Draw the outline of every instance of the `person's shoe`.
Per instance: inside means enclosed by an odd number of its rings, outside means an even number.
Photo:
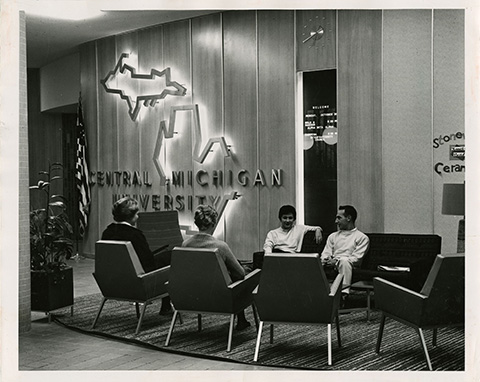
[[[239,331],[246,329],[246,328],[251,326],[251,324],[247,321],[238,321],[235,329]]]
[[[343,293],[341,294],[340,309],[345,309],[347,307],[347,303],[349,295],[348,293]]]

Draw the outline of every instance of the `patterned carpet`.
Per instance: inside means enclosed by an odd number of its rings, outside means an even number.
[[[340,321],[342,348],[338,347],[335,327],[332,328],[332,343],[333,365],[327,366],[327,326],[275,325],[274,343],[270,345],[268,325],[264,326],[258,364],[263,365],[299,369],[332,370],[377,370],[381,371],[394,370],[426,370],[425,358],[416,331],[387,318],[380,354],[374,353],[378,333],[380,313],[373,311],[368,322],[364,311],[340,315]],[[95,329],[90,328],[102,298],[101,293],[76,298],[73,318],[67,313],[54,316],[56,321],[70,328],[90,334],[99,335],[144,345],[163,351],[219,360],[253,364],[256,336],[256,331],[251,309],[247,309],[247,317],[253,326],[241,331],[234,331],[231,352],[226,352],[229,316],[202,315],[202,331],[197,331],[197,316],[193,314],[183,314],[183,325],[177,321],[169,347],[164,347],[172,315],[159,316],[160,302],[155,302],[147,307],[141,330],[138,336],[134,335],[137,322],[134,305],[127,302],[107,301]],[[438,330],[437,347],[431,345],[432,331],[425,331],[426,340],[434,370],[445,371],[464,371],[464,357],[465,337],[463,328],[447,328]],[[358,304],[363,303],[357,295]]]

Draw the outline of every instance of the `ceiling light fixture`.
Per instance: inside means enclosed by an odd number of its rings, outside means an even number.
[[[76,0],[65,0],[61,1],[55,0],[18,0],[18,6],[19,10],[24,11],[27,15],[34,16],[40,16],[46,18],[61,20],[67,20],[76,21],[90,19],[100,17],[103,13],[100,9],[99,5],[94,1]]]

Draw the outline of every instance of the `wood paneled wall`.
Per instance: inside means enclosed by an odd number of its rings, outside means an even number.
[[[302,10],[296,12],[296,24],[297,60],[296,64],[297,70],[302,71],[332,69],[336,69],[337,47],[337,25],[336,21],[337,13],[335,10]],[[311,32],[317,30],[320,25],[323,29],[323,36],[317,40],[313,38],[303,44],[304,40],[309,37]]]
[[[111,219],[110,210],[114,194],[148,194],[147,211],[152,210],[152,196],[193,196],[193,210],[199,202],[198,196],[206,196],[205,203],[213,204],[211,198],[221,198],[235,190],[241,195],[239,199],[229,202],[216,234],[227,241],[238,258],[249,259],[254,251],[261,249],[267,231],[277,226],[277,210],[283,203],[295,203],[295,66],[294,11],[238,11],[220,13],[163,25],[107,38],[86,44],[81,48],[82,64],[82,89],[92,171],[137,170],[146,171],[150,174],[152,185],[136,187],[93,185],[92,216],[84,248],[86,255],[93,254],[95,242]],[[167,97],[154,107],[143,107],[136,122],[128,117],[125,102],[115,95],[105,92],[99,81],[114,67],[122,52],[135,54],[133,65],[139,73],[147,73],[153,68],[160,70],[170,66],[173,79],[187,88],[185,97]],[[177,112],[174,139],[164,139],[160,156],[162,165],[171,181],[171,171],[184,171],[184,185],[161,185],[152,159],[161,121],[168,123],[170,108],[176,105],[198,105],[200,117],[202,149],[210,138],[224,137],[230,148],[230,156],[224,156],[218,145],[214,145],[205,162],[200,164],[192,159],[191,153],[199,139],[194,130],[192,112]],[[180,224],[193,226],[192,213],[186,204],[185,210],[180,212]],[[282,186],[271,186],[271,169],[282,169]],[[249,182],[244,186],[237,181],[237,174],[244,170]],[[223,183],[214,184],[213,173],[223,172]],[[204,171],[202,178],[208,185],[202,185],[195,181],[197,171]],[[187,182],[187,171],[193,171],[193,184]],[[231,170],[233,182],[228,180]],[[164,209],[163,198],[159,208]]]
[[[243,169],[254,169],[259,168],[258,148],[258,122],[259,114],[257,97],[258,91],[257,76],[257,16],[255,12],[247,11],[238,13],[225,13],[223,19],[224,41],[224,67],[225,89],[231,89],[225,92],[225,135],[228,142],[232,142],[232,151],[235,152],[235,156],[225,161],[225,170],[237,173]],[[250,215],[248,219],[237,218],[244,211],[260,211],[259,196],[260,191],[254,188],[249,194],[249,198],[241,197],[229,206],[229,212],[225,219],[226,239],[228,243],[237,248],[243,248],[242,244],[248,238],[250,248],[261,248],[263,242],[259,235],[259,218],[257,214]],[[246,258],[247,253],[243,253]]]
[[[366,232],[383,232],[384,214],[375,212],[384,210],[383,200],[382,116],[382,11],[338,11],[338,98],[337,102],[338,118],[338,146],[337,150],[338,194],[338,203],[355,205],[359,214],[357,225]]]
[[[259,225],[259,237],[262,245],[268,230],[278,227],[278,208],[285,203],[295,205],[296,196],[295,175],[295,85],[294,18],[293,12],[281,11],[260,11],[258,15],[258,62],[259,68],[258,91],[258,106],[259,110],[258,131],[259,135],[257,149],[259,161],[259,168],[267,169],[282,169],[283,187],[267,187],[261,190],[260,196]],[[270,176],[266,172],[267,182],[270,182]]]
[[[435,96],[435,85],[444,96],[451,91],[460,96],[463,68],[455,66],[453,81],[446,80],[450,65],[461,65],[461,59],[432,67],[433,48],[437,62],[453,47],[447,40],[452,32],[460,45],[464,22],[459,10],[327,11],[253,10],[224,12],[149,28],[88,43],[81,47],[81,82],[92,171],[136,170],[149,172],[152,184],[139,187],[94,186],[91,222],[85,244],[85,254],[93,254],[95,242],[111,219],[112,194],[149,194],[147,210],[152,210],[152,200],[155,195],[222,197],[234,189],[242,195],[239,199],[229,202],[217,234],[226,240],[240,259],[249,259],[253,251],[260,250],[267,231],[278,225],[277,210],[283,204],[296,202],[295,122],[296,72],[337,68],[338,82],[338,201],[357,206],[360,214],[358,225],[365,231],[435,233],[440,182],[433,179],[431,142],[447,101],[443,95]],[[115,95],[106,93],[99,82],[114,66],[123,52],[132,52],[139,72],[171,67],[172,79],[188,89],[184,97],[168,97],[153,107],[143,107],[136,122],[129,119],[125,102]],[[200,164],[192,160],[191,153],[198,139],[194,131],[191,112],[178,112],[174,139],[163,139],[160,158],[169,178],[172,170],[185,172],[184,186],[161,185],[152,160],[161,120],[168,124],[170,107],[193,104],[199,107],[203,147],[209,138],[224,137],[231,149],[230,156],[224,156],[218,145],[214,145],[205,162]],[[317,50],[301,43],[303,27],[308,20],[318,16],[326,24],[326,36]],[[187,183],[188,170],[208,172],[204,178],[209,184]],[[271,186],[271,169],[282,169],[282,186]],[[186,207],[180,214],[180,224],[192,225],[192,211]],[[246,170],[249,178],[247,186],[239,185],[236,174],[241,170]],[[223,171],[224,185],[213,184],[212,171]],[[462,103],[459,97],[454,106],[463,117]],[[257,169],[262,171],[265,184],[255,179]],[[226,182],[229,171],[233,173],[233,184]],[[453,14],[454,25],[447,23]],[[438,110],[432,114],[432,102]],[[463,56],[460,47],[455,52]],[[199,202],[195,197],[193,209]]]

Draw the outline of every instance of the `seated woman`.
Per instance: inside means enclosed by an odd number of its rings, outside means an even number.
[[[218,252],[222,258],[233,282],[244,279],[245,275],[245,271],[232,252],[227,243],[217,239],[212,236],[217,223],[218,214],[211,206],[205,205],[201,205],[197,207],[194,216],[194,221],[200,232],[185,240],[182,245],[184,247],[202,248],[211,249],[218,249]],[[250,326],[250,324],[246,319],[244,311],[241,311],[237,316],[237,322],[236,329],[241,330]]]
[[[102,233],[101,240],[130,241],[135,251],[145,272],[149,272],[163,267],[169,265],[168,256],[165,251],[154,255],[151,250],[143,232],[135,227],[138,217],[139,206],[137,201],[130,197],[125,197],[115,202],[112,208],[113,218],[115,222],[111,223]],[[171,311],[170,298],[166,297],[162,299],[161,314],[167,313]]]

